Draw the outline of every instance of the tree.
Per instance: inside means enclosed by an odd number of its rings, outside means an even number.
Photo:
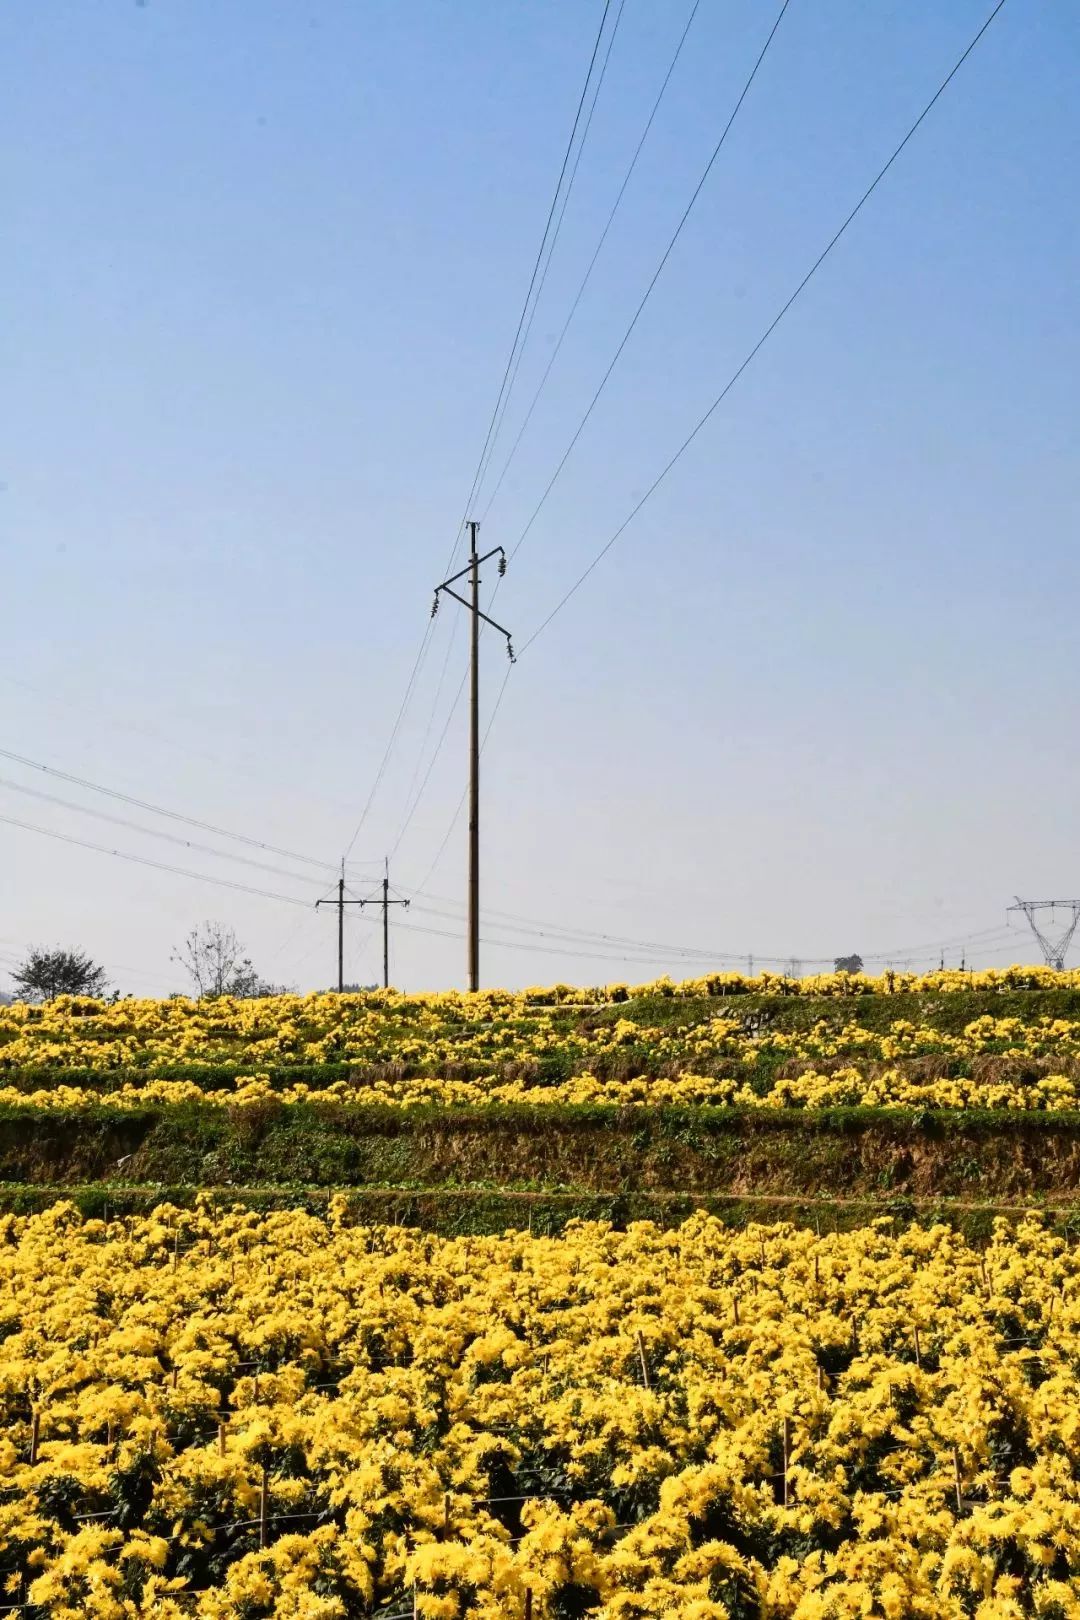
[[[59,948],[48,949],[34,946],[30,948],[26,959],[11,975],[17,991],[27,1001],[49,1001],[60,995],[103,997],[108,987],[106,969],[94,963],[84,951]]]
[[[861,973],[863,969],[863,959],[857,954],[834,958],[834,969],[836,973],[855,974]]]
[[[190,931],[179,950],[173,952],[171,958],[183,967],[195,986],[199,998],[229,996],[248,999],[284,992],[285,987],[272,985],[260,977],[232,928],[220,923],[207,921]]]

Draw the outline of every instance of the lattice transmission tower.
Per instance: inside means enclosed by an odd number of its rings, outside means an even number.
[[[1080,920],[1080,900],[1053,900],[1031,901],[1016,897],[1016,904],[1008,908],[1009,912],[1020,911],[1026,916],[1031,930],[1041,949],[1047,966],[1059,971],[1063,970],[1066,955]],[[1036,912],[1050,912],[1050,933],[1044,932],[1036,921]],[[1056,914],[1058,910],[1068,915],[1068,922],[1061,931],[1057,931]]]

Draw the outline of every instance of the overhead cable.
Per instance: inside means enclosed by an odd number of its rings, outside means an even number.
[[[499,390],[461,518],[448,557],[445,573],[449,573],[465,521],[479,484],[504,399],[558,203],[612,0],[606,0],[571,130],[526,294],[500,384]],[[362,812],[346,848],[346,860],[365,825],[379,787],[383,779],[432,638],[433,624],[428,620],[391,732]]]
[[[1005,4],[1005,0],[998,0],[996,5],[902,139],[781,308],[708,408],[616,530],[574,583],[522,646],[522,653],[545,631],[603,559],[663,482],[705,426],[768,340],[860,212],[987,31]]]
[[[309,876],[194,840],[158,828],[150,827],[90,806],[83,805],[0,776],[0,786],[80,814],[89,816],[137,833],[163,840],[190,850],[243,865],[297,882],[309,883],[314,880]]]
[[[264,890],[230,880],[160,862],[141,856],[81,839],[11,817],[0,815],[0,823],[36,833],[67,844],[108,855],[148,867],[221,887],[302,907],[309,907],[311,902],[292,896]]]
[[[694,0],[691,10],[647,120],[570,308],[513,444],[481,515],[481,522],[486,519],[496,499],[526,431],[592,275],[593,270],[606,241],[679,59],[702,0]]]
[[[553,489],[594,410],[638,322],[709,176],[786,13],[790,0],[782,0],[780,10],[744,84],[728,119],[646,289],[590,401],[550,479],[518,539],[509,552],[511,559],[522,546]]]
[[[534,321],[583,153],[625,5],[625,0],[620,0],[599,73],[597,77],[588,113],[569,178],[563,194],[557,219],[548,244],[543,266],[536,288],[527,322],[518,347],[517,354],[490,445],[481,467],[476,492],[477,496],[483,483],[513,391]]]
[[[292,860],[325,870],[337,871],[336,864],[283,848],[152,803],[34,760],[6,749],[0,748],[0,757],[40,771],[48,775],[153,813]]]

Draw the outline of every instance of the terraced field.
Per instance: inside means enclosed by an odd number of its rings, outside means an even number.
[[[889,1620],[1080,1616],[1080,1061],[1080,975],[1011,973],[786,982],[719,976],[680,985],[433,996],[281,997],[259,1002],[67,1002],[0,1009],[0,1548],[0,1611],[31,1620],[384,1620],[533,1617],[537,1620]]]

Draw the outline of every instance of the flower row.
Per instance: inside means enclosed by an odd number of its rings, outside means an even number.
[[[103,1225],[60,1204],[41,1216],[0,1221],[0,1458],[0,1561],[9,1603],[58,1619],[335,1620],[414,1613],[428,1619],[595,1616],[600,1620],[830,1620],[859,1615],[994,1619],[1080,1614],[1080,1250],[1030,1220],[998,1228],[981,1253],[946,1228],[891,1234],[888,1223],[822,1238],[783,1225],[732,1231],[701,1215],[674,1231],[579,1224],[555,1240],[522,1234],[450,1240],[395,1228],[350,1228],[341,1217],[160,1208],[149,1218]]]

